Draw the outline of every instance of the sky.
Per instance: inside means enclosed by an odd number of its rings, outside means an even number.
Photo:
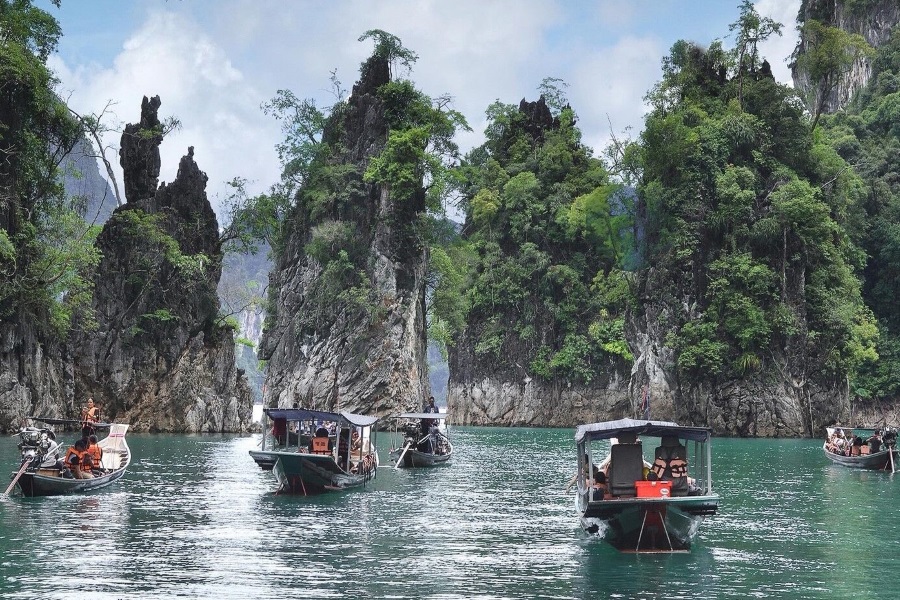
[[[356,81],[360,65],[373,51],[372,41],[357,41],[366,30],[381,29],[396,36],[419,56],[409,76],[420,90],[432,97],[448,95],[473,128],[456,139],[464,151],[482,143],[486,109],[494,100],[516,105],[522,99],[535,100],[544,78],[561,78],[586,142],[598,155],[612,136],[639,135],[647,109],[643,97],[661,77],[661,62],[675,42],[682,39],[705,45],[720,39],[727,49],[734,44],[729,27],[739,16],[739,0],[64,0],[60,9],[47,0],[34,3],[58,19],[63,33],[59,47],[48,63],[60,81],[57,92],[81,115],[105,111],[104,122],[114,130],[104,140],[122,186],[117,154],[123,125],[139,121],[142,96],[161,96],[160,117],[178,118],[183,126],[163,140],[160,181],[173,181],[180,158],[193,146],[195,160],[208,177],[207,194],[217,212],[232,189],[225,183],[238,176],[247,180],[250,193],[262,192],[279,179],[280,169],[275,147],[283,138],[279,123],[260,108],[282,88],[327,107],[334,103],[330,81],[332,71],[348,91]],[[792,83],[787,61],[797,42],[796,19],[801,0],[756,0],[756,11],[783,24],[782,34],[759,46],[779,82]]]

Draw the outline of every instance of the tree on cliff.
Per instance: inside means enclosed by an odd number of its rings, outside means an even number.
[[[861,301],[859,275],[864,258],[846,230],[852,207],[862,196],[858,178],[827,144],[813,135],[794,91],[775,82],[758,64],[749,65],[750,76],[737,77],[733,63],[717,42],[705,49],[680,40],[664,62],[662,79],[647,97],[653,108],[642,136],[642,180],[639,186],[640,212],[646,215],[643,253],[652,269],[643,272],[643,285],[660,306],[667,305],[668,345],[676,351],[678,372],[685,386],[718,385],[769,371],[793,388],[807,414],[807,433],[814,434],[819,421],[809,394],[813,387],[831,389],[845,385],[848,375],[875,356],[873,346],[876,335],[872,314]]]
[[[41,332],[63,338],[70,327],[73,314],[90,304],[90,286],[84,271],[97,263],[98,255],[92,244],[99,229],[85,224],[79,215],[78,201],[65,197],[58,168],[66,155],[82,137],[83,131],[54,92],[55,79],[46,65],[47,58],[55,50],[60,34],[58,23],[46,12],[35,7],[27,0],[0,2],[0,87],[4,91],[0,96],[0,153],[4,158],[0,167],[0,322],[31,323]]]
[[[808,101],[813,113],[812,129],[816,127],[826,102],[850,72],[853,66],[861,59],[873,56],[874,50],[861,35],[849,33],[838,27],[833,27],[811,18],[801,26],[801,43],[795,52],[796,69],[807,75],[813,84]]]
[[[601,163],[581,141],[575,112],[565,102],[557,79],[544,80],[544,91],[554,99],[552,112],[543,95],[537,102],[522,101],[518,107],[497,102],[488,108],[487,142],[470,153],[459,174],[465,209],[464,242],[455,251],[467,270],[460,286],[466,300],[455,305],[463,313],[453,352],[460,361],[479,365],[484,372],[508,372],[515,381],[525,376],[590,383],[599,371],[619,360],[632,360],[623,336],[624,314],[630,294],[622,268],[631,257],[632,239],[631,195],[611,182]]]

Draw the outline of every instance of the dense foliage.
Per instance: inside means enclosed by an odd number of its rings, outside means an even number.
[[[900,154],[900,32],[895,31],[889,42],[880,47],[877,55],[872,62],[872,75],[869,83],[846,110],[824,118],[823,123],[828,139],[864,182],[864,192],[855,228],[867,260],[864,276],[864,298],[877,318],[881,334],[878,346],[879,361],[866,366],[851,383],[856,397],[873,400],[895,398],[900,394],[900,306],[897,301],[900,294],[900,172],[896,157]]]
[[[642,136],[642,179],[638,191],[646,220],[644,256],[658,273],[656,299],[683,305],[670,313],[669,344],[676,350],[679,371],[696,382],[745,377],[762,368],[786,369],[801,388],[810,377],[841,379],[874,357],[875,323],[860,294],[859,274],[865,258],[848,232],[865,193],[860,180],[822,137],[813,135],[801,103],[792,90],[775,82],[767,65],[739,46],[727,53],[717,42],[705,49],[679,41],[665,60],[663,78],[647,97],[653,107]],[[738,28],[759,21],[741,18]],[[754,11],[747,2],[742,11]]]
[[[464,242],[453,247],[457,265],[465,265],[455,287],[466,295],[447,294],[457,300],[449,314],[455,316],[457,338],[464,334],[478,363],[523,371],[531,376],[589,382],[604,368],[632,358],[624,339],[624,313],[631,296],[622,266],[632,251],[632,195],[612,183],[602,164],[582,142],[574,111],[561,101],[561,95],[548,93],[554,108],[553,112],[543,96],[535,103],[524,102],[518,107],[497,102],[489,107],[485,144],[471,152],[460,172],[466,215]],[[561,89],[553,83],[545,92]]]
[[[54,93],[55,79],[46,65],[47,58],[55,50],[60,33],[57,22],[46,12],[34,7],[29,0],[1,0],[0,5],[0,127],[0,153],[4,158],[0,165],[0,321],[33,323],[42,334],[63,337],[70,328],[74,314],[90,303],[91,287],[85,270],[98,262],[98,255],[93,245],[98,229],[85,224],[79,213],[79,201],[65,197],[58,166],[83,134],[78,122],[73,119],[65,105]],[[83,318],[81,322],[90,326],[91,318]]]

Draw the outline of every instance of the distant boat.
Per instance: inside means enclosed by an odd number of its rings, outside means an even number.
[[[871,428],[826,427],[827,436],[822,448],[826,457],[836,464],[852,468],[875,470],[889,470],[893,473],[900,464],[900,456],[896,447],[897,432],[895,428],[885,427],[882,434],[882,443],[878,452],[872,453],[868,444],[857,445],[857,450],[851,450],[853,436],[865,432],[865,436],[869,437],[875,430]],[[833,441],[838,432],[846,445],[838,448]]]
[[[266,408],[263,413],[275,422],[278,431],[286,430],[287,435],[282,438],[283,444],[278,446],[276,436],[271,436],[264,430],[261,449],[248,452],[261,469],[274,472],[280,493],[311,495],[362,487],[377,475],[378,457],[373,437],[373,426],[379,418],[345,412],[334,412],[315,410]],[[267,449],[267,439],[271,439],[271,448]]]
[[[439,425],[440,421],[445,421],[449,415],[445,413],[403,413],[394,418],[399,422],[407,422],[399,430],[402,434],[402,441],[398,447],[391,449],[390,454],[391,458],[396,461],[396,468],[427,467],[448,464],[453,454],[453,447],[446,428],[442,429]]]
[[[578,470],[575,480],[577,484],[577,506],[583,528],[588,532],[601,534],[605,540],[620,551],[637,552],[672,552],[688,550],[704,518],[717,512],[719,496],[712,491],[710,429],[701,427],[684,427],[672,422],[623,419],[578,426],[575,434]],[[652,463],[645,459],[643,448],[646,438],[658,438],[659,443],[651,457]],[[594,461],[595,445],[600,452],[608,452],[602,460]],[[608,451],[603,448],[601,440],[610,440]]]
[[[126,472],[131,460],[131,453],[125,438],[129,424],[98,423],[93,426],[97,429],[109,429],[108,435],[96,443],[103,450],[100,468],[94,470],[94,476],[89,479],[74,479],[68,469],[61,466],[59,452],[65,453],[65,449],[57,443],[55,433],[49,428],[26,427],[19,432],[21,457],[19,469],[13,475],[7,494],[16,486],[27,497],[61,495],[89,491],[104,487],[120,479]],[[50,425],[82,425],[78,420],[34,417],[34,420],[42,421]]]

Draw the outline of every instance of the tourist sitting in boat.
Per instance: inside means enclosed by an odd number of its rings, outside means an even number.
[[[316,454],[321,454],[326,455],[332,453],[334,447],[329,435],[328,430],[324,427],[319,427],[316,431],[315,437],[311,438],[308,448],[309,452]]]
[[[88,444],[86,439],[83,438],[78,440],[68,449],[65,459],[65,464],[68,468],[74,478],[79,479],[90,479],[93,477],[89,469],[85,470],[84,467],[86,461],[86,457],[90,460],[90,456],[87,451]]]
[[[869,447],[870,453],[876,453],[881,451],[882,439],[880,430],[876,429],[871,437],[866,441]]]
[[[861,448],[863,444],[862,438],[855,434],[853,434],[850,440],[849,444],[850,456],[859,456],[861,453]]]
[[[847,441],[842,429],[838,427],[834,431],[826,446],[829,451],[841,455],[846,454]]]
[[[96,435],[90,435],[88,439],[88,453],[92,459],[93,472],[94,471],[101,473],[105,470],[102,467],[102,460],[103,450],[98,444],[98,440]]]

